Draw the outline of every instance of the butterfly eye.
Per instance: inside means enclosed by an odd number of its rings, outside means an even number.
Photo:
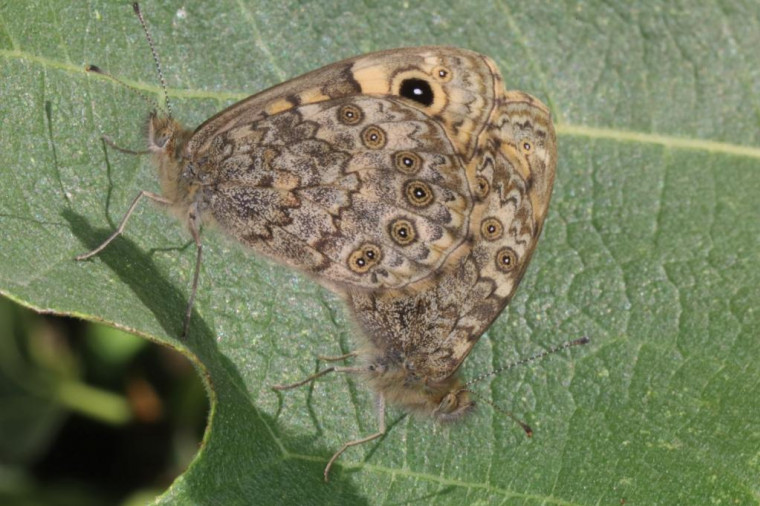
[[[432,190],[425,182],[414,180],[406,184],[406,194],[409,201],[412,205],[419,207],[425,207],[429,205],[433,202],[434,196]]]
[[[529,154],[532,150],[533,149],[532,144],[528,141],[522,141],[521,146],[521,148],[524,154]]]
[[[348,125],[355,125],[359,123],[363,120],[363,114],[362,110],[358,107],[352,104],[348,104],[341,107],[338,111],[338,120],[342,123]]]
[[[503,233],[503,227],[500,221],[494,217],[491,217],[484,219],[481,225],[481,233],[484,238],[489,241],[493,241],[498,239],[502,237]]]
[[[510,247],[506,247],[501,249],[497,252],[496,259],[496,267],[500,270],[504,272],[509,272],[513,270],[517,265],[517,256],[515,252]]]
[[[400,85],[399,94],[403,97],[414,101],[426,106],[430,106],[434,100],[434,95],[431,86],[427,81],[420,79],[413,78],[404,80]]]
[[[159,148],[164,148],[171,136],[169,132],[165,131],[159,131],[153,139],[154,145]]]
[[[432,75],[437,79],[442,82],[449,82],[453,77],[452,72],[447,68],[442,66],[438,66],[433,69]]]
[[[164,149],[169,141],[173,137],[173,132],[171,128],[167,126],[160,126],[156,129],[154,124],[150,124],[150,135],[149,144],[153,147],[159,149]]]
[[[402,172],[408,174],[413,174],[419,171],[422,165],[422,160],[417,154],[409,151],[402,151],[394,154],[394,163],[397,169]]]
[[[386,143],[386,135],[383,130],[376,126],[372,125],[364,129],[361,134],[362,140],[365,146],[371,149],[380,149],[384,147]]]
[[[410,245],[416,238],[416,231],[412,223],[405,219],[396,219],[389,225],[389,232],[393,241],[402,246]]]
[[[476,185],[474,189],[474,192],[477,197],[481,199],[485,198],[488,194],[490,190],[490,185],[488,181],[485,177],[481,176],[476,176]]]
[[[381,260],[381,250],[377,245],[370,243],[366,243],[352,252],[348,260],[348,265],[351,270],[359,274],[364,274]]]

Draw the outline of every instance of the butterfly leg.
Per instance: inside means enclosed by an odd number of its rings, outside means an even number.
[[[323,361],[330,362],[334,362],[339,361],[358,356],[359,353],[357,351],[353,351],[339,356],[330,356],[318,355],[318,358]]]
[[[188,212],[188,222],[190,231],[197,248],[197,252],[191,291],[186,310],[182,334],[181,337],[183,339],[187,336],[195,298],[197,291],[201,263],[202,261],[202,245],[200,237],[200,227],[201,225],[197,202],[191,205]]]
[[[272,388],[278,391],[281,391],[296,388],[311,382],[329,373],[334,372],[361,373],[366,372],[366,368],[358,367],[336,367],[329,367],[309,376],[303,380],[294,383],[282,385],[273,385]]]
[[[385,414],[385,399],[382,394],[378,394],[376,398],[376,412],[378,423],[378,431],[372,435],[359,439],[347,442],[332,456],[324,470],[324,476],[325,482],[329,482],[329,473],[331,468],[334,463],[348,448],[366,443],[382,437],[386,433]]]
[[[134,211],[137,205],[144,196],[158,203],[165,205],[169,205],[173,202],[164,197],[155,193],[142,190],[135,198],[117,228],[104,242],[94,249],[84,254],[79,255],[74,258],[78,261],[86,260],[99,253],[104,249],[116,238],[121,235],[130,217]]]
[[[123,153],[135,155],[146,155],[151,153],[150,150],[134,150],[122,147],[117,145],[109,136],[103,135],[101,138],[105,144],[114,149]]]

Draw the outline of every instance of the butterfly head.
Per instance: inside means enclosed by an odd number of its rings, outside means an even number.
[[[471,412],[475,406],[475,402],[470,399],[469,391],[463,388],[452,388],[449,392],[444,395],[440,400],[437,407],[433,410],[433,415],[436,420],[442,422],[448,422],[455,421]]]
[[[170,116],[161,112],[153,111],[149,114],[147,125],[148,149],[152,154],[159,156],[168,156],[172,158],[179,158],[181,154],[180,148],[184,147],[183,136],[184,130],[179,123]]]
[[[370,373],[369,378],[375,390],[382,394],[390,404],[397,405],[406,410],[422,416],[431,416],[438,422],[449,422],[457,420],[473,410],[475,404],[470,398],[469,393],[456,373],[441,380],[433,380],[420,374],[408,363],[396,363],[385,361],[379,361],[367,367]]]
[[[147,137],[148,151],[152,154],[157,167],[162,190],[162,195],[182,208],[190,202],[192,194],[193,178],[188,175],[188,158],[185,154],[185,147],[193,132],[184,128],[168,114],[152,111],[149,116],[147,123]]]

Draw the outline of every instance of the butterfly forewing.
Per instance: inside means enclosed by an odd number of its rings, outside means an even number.
[[[470,231],[474,181],[467,168],[495,102],[492,77],[487,59],[478,54],[452,48],[408,48],[374,53],[332,64],[239,102],[201,125],[186,145],[186,157],[201,184],[202,207],[233,237],[278,261],[313,274],[322,284],[359,289],[405,289],[452,268]]]
[[[217,134],[211,145],[194,164],[196,172],[203,174],[206,208],[225,231],[263,253],[317,276],[324,283],[348,284],[363,288],[401,288],[430,275],[442,267],[450,253],[465,240],[473,202],[461,159],[441,126],[400,99],[357,96],[299,106]]]

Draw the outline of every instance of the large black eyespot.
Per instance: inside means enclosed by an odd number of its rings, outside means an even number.
[[[402,246],[405,246],[412,243],[416,238],[416,231],[412,223],[405,219],[397,219],[389,224],[389,232],[393,241]]]
[[[399,94],[403,97],[413,100],[425,106],[430,106],[434,100],[434,95],[431,86],[427,81],[420,79],[413,78],[402,81],[399,90]]]
[[[517,261],[518,261],[516,253],[509,247],[506,247],[499,250],[496,255],[496,267],[500,270],[504,272],[509,272],[513,270],[517,265]]]
[[[409,202],[416,207],[425,207],[431,204],[434,199],[434,195],[430,186],[423,182],[418,180],[413,180],[406,184],[406,195]]]

